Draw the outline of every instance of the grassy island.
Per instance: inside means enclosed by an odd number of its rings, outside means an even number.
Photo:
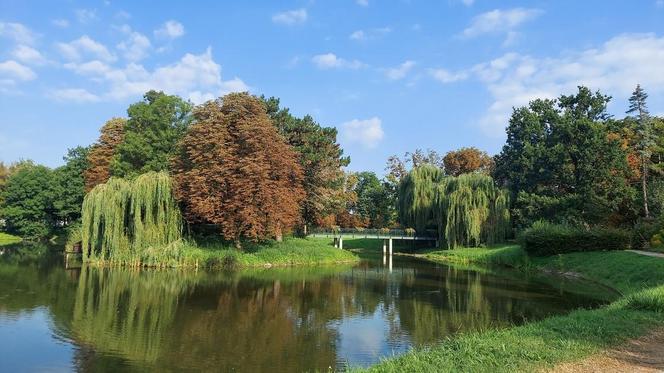
[[[4,245],[16,243],[21,241],[23,240],[19,237],[15,236],[5,233],[0,232],[0,245]]]
[[[414,372],[490,371],[497,372],[530,371],[548,368],[564,362],[578,360],[647,333],[654,328],[664,326],[664,259],[624,251],[573,253],[549,257],[529,258],[519,246],[505,246],[491,249],[463,249],[448,251],[431,251],[422,255],[432,261],[502,265],[555,272],[582,277],[616,289],[623,295],[608,306],[593,310],[578,310],[564,316],[553,317],[540,321],[512,328],[470,333],[452,338],[432,348],[416,350],[396,358],[388,359],[366,370],[373,372],[409,371]]]

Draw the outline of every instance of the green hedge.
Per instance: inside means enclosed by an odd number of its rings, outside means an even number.
[[[523,247],[526,252],[532,255],[539,256],[544,256],[576,252],[611,250],[622,250],[630,248],[630,241],[631,237],[630,233],[624,230],[611,228],[598,228],[586,229],[548,223],[539,222],[523,232],[520,238]]]

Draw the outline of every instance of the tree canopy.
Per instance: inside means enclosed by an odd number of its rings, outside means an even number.
[[[444,168],[446,175],[457,176],[468,173],[473,173],[477,172],[487,174],[487,175],[492,173],[494,165],[493,159],[485,152],[473,147],[465,147],[454,151],[450,151],[443,157]]]
[[[121,118],[113,118],[104,124],[100,130],[100,135],[98,141],[90,147],[88,154],[88,167],[85,171],[84,175],[85,181],[85,191],[88,192],[97,185],[104,183],[111,177],[111,164],[115,155],[118,147],[124,139],[125,133],[126,120]]]
[[[245,93],[235,93],[201,105],[194,110],[194,121],[179,145],[179,152],[173,163],[173,171],[178,199],[184,208],[185,216],[190,222],[204,222],[218,225],[224,237],[239,244],[241,237],[255,240],[270,237],[280,238],[283,231],[289,231],[300,219],[300,204],[304,195],[302,188],[302,172],[297,155],[278,132],[267,113],[265,105],[260,99]]]

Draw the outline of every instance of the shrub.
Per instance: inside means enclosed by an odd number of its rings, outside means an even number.
[[[630,234],[626,231],[620,229],[608,228],[595,228],[587,229],[543,222],[536,222],[530,228],[523,232],[520,238],[524,250],[531,255],[544,256],[576,252],[611,250],[621,250],[629,248],[630,244]]]

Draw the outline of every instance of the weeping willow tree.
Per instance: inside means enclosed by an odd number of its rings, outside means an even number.
[[[171,179],[166,172],[149,172],[138,177],[132,181],[114,178],[103,184],[98,185],[87,194],[84,200],[82,210],[82,243],[84,250],[84,260],[95,260],[121,264],[152,265],[158,263],[166,263],[171,259],[177,259],[182,229],[182,221],[179,209],[173,196]]]
[[[510,220],[508,206],[509,202],[507,191],[498,188],[491,177],[481,174],[466,174],[455,177],[444,177],[441,169],[430,165],[423,165],[412,170],[401,182],[399,190],[399,215],[401,223],[407,226],[414,226],[418,232],[423,233],[429,230],[435,230],[440,240],[446,242],[448,247],[453,248],[460,246],[474,246],[499,242],[505,238],[509,230]]]

